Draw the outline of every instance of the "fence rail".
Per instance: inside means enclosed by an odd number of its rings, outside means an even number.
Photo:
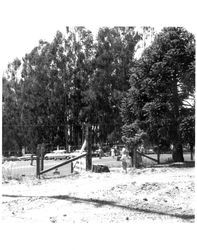
[[[151,157],[146,155],[147,154],[140,153],[142,152],[137,151],[138,154],[151,160],[158,163],[158,160],[155,159]]]
[[[53,170],[66,165],[67,164],[72,163],[72,162],[84,157],[85,155],[86,157],[87,153],[82,153],[84,154],[81,154],[78,156],[63,162],[52,167],[41,171],[40,172],[38,168],[37,173],[38,176],[42,174],[46,173]]]
[[[25,160],[19,161],[5,161],[2,165],[2,180],[16,179],[20,179],[26,177],[32,178],[36,177],[36,160],[34,160],[32,165],[30,160],[24,161]],[[44,161],[44,168],[43,170],[40,168],[41,175],[46,173],[46,177],[50,177],[65,176],[72,174],[72,168],[71,164],[75,161],[77,162],[79,158],[74,158],[69,160],[50,160]],[[102,157],[101,159],[98,157],[92,157],[92,163],[97,165],[101,164],[106,165],[113,171],[120,170],[121,168],[121,162],[118,157],[107,156],[109,157]],[[153,167],[157,166],[157,154],[149,154],[148,156],[149,158],[142,156],[142,167]],[[171,154],[160,154],[160,167],[162,167],[162,164],[173,163]],[[187,167],[190,163],[194,167],[195,159],[191,163],[190,153],[184,153],[184,159],[187,163]],[[60,173],[56,173],[50,170],[59,168],[60,166]],[[131,160],[132,159],[128,158],[128,168],[131,164]],[[76,170],[80,169],[81,164],[77,164]],[[84,154],[78,156],[80,157],[86,157],[84,152]],[[170,166],[172,167],[176,167],[176,164]],[[65,166],[65,161],[67,162]]]

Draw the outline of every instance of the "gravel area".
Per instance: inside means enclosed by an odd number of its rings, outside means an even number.
[[[76,173],[71,176],[51,178],[44,178],[38,179],[25,177],[18,180],[11,180],[2,183],[2,222],[42,222],[57,223],[61,222],[78,223],[116,223],[123,222],[128,223],[141,221],[176,222],[194,222],[194,216],[195,212],[194,199],[195,193],[194,180],[195,168],[165,168],[156,168],[138,169],[130,170],[127,174],[123,173],[120,168],[111,168],[109,173],[99,173],[85,172]]]

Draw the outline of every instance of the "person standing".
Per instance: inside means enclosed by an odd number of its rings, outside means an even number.
[[[100,145],[98,150],[99,154],[99,159],[103,158],[102,157],[102,150]]]
[[[112,146],[111,151],[111,155],[113,159],[115,156],[115,150]]]
[[[128,152],[126,148],[124,146],[121,152],[121,156],[122,155],[120,160],[122,161],[122,167],[126,174],[127,172],[127,164]]]

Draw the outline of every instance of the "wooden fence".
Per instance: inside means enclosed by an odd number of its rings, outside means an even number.
[[[70,163],[71,163],[71,174],[73,171],[73,161],[75,161],[88,155],[86,154],[88,153],[84,153],[82,154],[81,154],[75,157],[65,161],[59,164],[57,164],[54,166],[44,170],[44,166],[42,164],[42,167],[39,163],[40,161],[38,158],[37,163],[37,169],[36,173],[37,177],[41,177],[39,176],[48,172],[56,169],[66,165]]]

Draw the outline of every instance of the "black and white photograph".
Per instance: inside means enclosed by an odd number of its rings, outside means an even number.
[[[188,24],[158,22],[150,23],[148,18],[138,23],[133,21],[122,23],[121,18],[112,23],[102,22],[102,10],[106,7],[102,1],[102,8],[95,6],[86,22],[78,18],[76,22],[65,22],[57,16],[68,15],[70,10],[66,4],[61,6],[62,1],[43,1],[39,8],[39,1],[21,1],[24,7],[18,13],[17,0],[12,6],[7,4],[9,22],[6,27],[5,39],[9,48],[3,58],[1,97],[2,128],[1,175],[1,222],[5,225],[15,225],[37,224],[70,226],[91,224],[100,225],[121,225],[120,230],[139,223],[144,224],[195,225],[195,64],[196,38],[194,30]],[[90,19],[100,11],[100,19],[95,25]],[[77,6],[72,15],[76,16],[81,5]],[[50,19],[47,13],[47,5],[50,5]],[[34,233],[34,240],[43,236]],[[87,10],[84,15],[89,15]],[[97,231],[97,237],[101,239]]]

